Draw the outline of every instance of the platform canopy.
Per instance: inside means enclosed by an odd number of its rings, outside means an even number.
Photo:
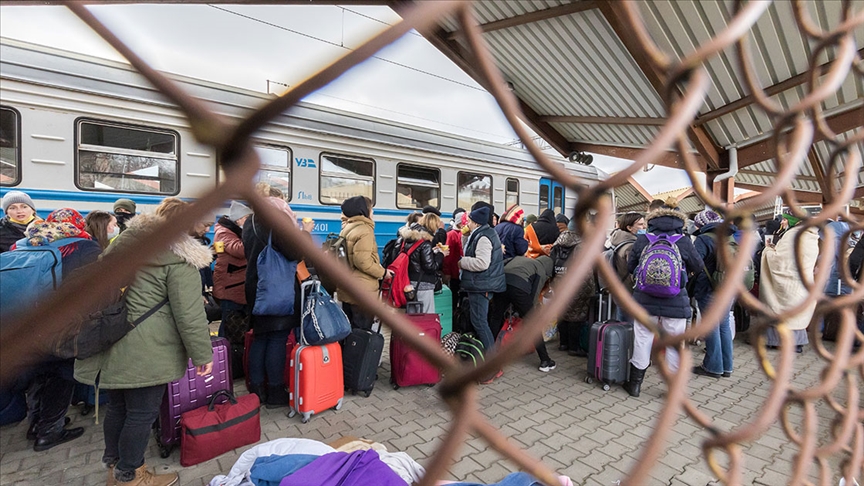
[[[527,123],[563,155],[581,151],[632,159],[648,145],[664,124],[666,112],[659,94],[665,83],[664,75],[653,68],[647,52],[624,20],[625,14],[620,2],[599,0],[503,0],[475,2],[475,11],[486,40],[513,93],[518,97]],[[704,63],[712,83],[699,114],[688,130],[692,149],[710,180],[729,168],[729,149],[736,146],[739,169],[734,186],[755,191],[773,184],[777,170],[771,137],[774,123],[752,100],[739,67],[735,47],[729,47]],[[799,30],[790,1],[775,1],[749,31],[750,47],[761,85],[774,101],[790,108],[807,94],[809,61],[816,44]],[[656,45],[672,58],[681,59],[723,30],[733,15],[733,0],[652,0],[635,2]],[[864,126],[864,80],[853,69],[839,90],[821,104],[830,127],[844,139]],[[825,194],[835,193],[839,183],[825,180],[832,146],[817,136],[807,158],[801,162],[793,188],[802,202],[821,203]],[[471,76],[483,85],[471,59],[471,54],[455,20],[447,20],[427,39]],[[839,26],[844,2],[834,1],[803,2],[820,29],[830,30]],[[837,52],[831,48],[820,51],[815,63],[823,73]],[[655,163],[679,168],[679,155],[671,151]],[[864,49],[864,27],[854,33],[859,65]],[[864,198],[864,172],[859,172],[856,197]],[[399,13],[413,2],[409,0],[399,0],[389,3]],[[860,14],[861,3],[852,2],[852,9]]]

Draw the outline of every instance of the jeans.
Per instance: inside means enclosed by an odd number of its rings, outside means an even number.
[[[285,330],[256,334],[249,351],[249,359],[248,368],[250,384],[255,385],[262,385],[266,382],[270,386],[284,385],[284,374],[286,363],[286,346],[291,331]]]
[[[374,322],[374,316],[368,314],[360,309],[359,305],[342,302],[342,308],[351,324],[352,329],[355,328],[371,330]]]
[[[721,318],[719,325],[705,335],[706,345],[706,354],[703,360],[702,367],[707,371],[712,373],[719,374],[726,372],[731,373],[733,370],[733,356],[732,335],[729,323],[729,309],[726,309]],[[698,300],[699,309],[701,313],[705,313],[712,299],[710,295],[706,295]]]
[[[232,312],[243,311],[246,306],[223,298],[220,302],[222,313],[222,318],[218,332],[218,337],[225,337],[224,331],[224,327],[225,323],[229,316]]]
[[[650,363],[651,353],[654,338],[654,334],[638,322],[634,322],[634,346],[633,353],[630,363],[637,368],[641,370],[647,369]],[[670,334],[682,334],[686,329],[687,318],[673,318],[654,316],[650,316]],[[666,359],[670,370],[676,373],[679,367],[680,357],[677,348],[673,347],[666,347]]]
[[[493,338],[497,340],[499,334],[502,329],[508,307],[512,304],[513,310],[516,312],[524,319],[531,311],[535,302],[532,296],[522,291],[508,286],[507,292],[494,294],[490,304],[489,315],[489,325]],[[551,361],[543,338],[541,336],[535,344],[535,348],[541,361]]]
[[[481,341],[486,351],[490,350],[494,344],[494,338],[489,327],[488,320],[489,305],[491,298],[491,293],[470,292],[468,295],[470,310],[471,323],[479,340]]]
[[[141,388],[108,390],[109,402],[103,426],[105,446],[102,462],[109,464],[117,461],[116,470],[129,473],[144,465],[144,454],[149,443],[151,427],[159,415],[160,407],[166,387],[164,384]]]

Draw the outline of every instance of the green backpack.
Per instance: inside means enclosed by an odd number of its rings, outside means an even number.
[[[712,275],[703,264],[703,268],[713,289],[719,287],[725,279],[726,271],[725,265],[721,257],[717,237],[714,233],[710,233],[711,237],[715,241],[716,265],[716,270]],[[755,282],[755,265],[752,257],[748,257],[743,278],[743,283],[746,290],[751,290]],[[728,255],[730,261],[737,261],[740,256],[739,245],[734,236],[730,235],[725,242],[729,250]]]

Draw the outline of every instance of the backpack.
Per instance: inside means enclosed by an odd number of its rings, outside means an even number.
[[[404,307],[407,302],[404,290],[406,286],[410,285],[410,280],[408,273],[409,260],[412,253],[425,241],[421,239],[417,241],[409,248],[407,252],[403,251],[404,247],[404,241],[399,254],[387,269],[393,272],[393,276],[391,280],[383,286],[385,301],[393,307],[398,308]]]
[[[603,253],[604,258],[616,272],[620,280],[626,284],[628,274],[626,271],[626,265],[623,265],[624,271],[622,276],[621,256],[620,251],[625,245],[632,245],[634,241],[625,241],[613,247],[605,249]],[[600,273],[597,271],[597,281],[600,289],[608,289],[609,285],[605,281]]]
[[[648,244],[642,251],[636,271],[636,289],[648,295],[660,298],[669,298],[677,296],[681,292],[684,274],[683,267],[683,260],[676,243],[684,235],[672,235],[647,233]]]
[[[326,253],[331,255],[348,268],[352,268],[348,258],[347,235],[343,236],[341,234],[330,232],[322,245],[322,250]],[[321,284],[328,293],[333,294],[338,287],[337,283],[330,278],[320,273],[318,275]]]
[[[476,367],[485,362],[484,351],[484,347],[481,341],[472,333],[467,333],[461,335],[455,349],[455,355],[459,357],[461,360],[472,364]]]
[[[566,265],[569,258],[572,253],[575,246],[554,245],[552,248],[549,256],[552,258],[554,266],[554,275],[558,276],[566,274]]]
[[[715,244],[716,264],[716,270],[713,274],[709,274],[706,266],[704,269],[709,278],[712,288],[717,288],[725,280],[726,268],[722,261],[720,254],[719,244],[717,237],[714,233],[709,233],[710,237],[714,240]],[[755,281],[755,267],[753,258],[749,258],[746,263],[743,281],[745,289],[749,291],[753,288]],[[729,235],[726,241],[729,250],[728,255],[731,261],[735,261],[740,257],[739,246],[733,235]]]
[[[396,258],[401,249],[402,242],[401,238],[394,238],[387,242],[382,251],[383,260],[382,261],[382,266],[386,268],[395,261]]]

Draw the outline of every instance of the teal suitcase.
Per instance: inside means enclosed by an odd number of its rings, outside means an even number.
[[[442,330],[441,335],[443,336],[452,332],[453,326],[453,315],[452,294],[450,289],[445,284],[440,291],[435,292],[434,297],[435,312],[439,314]]]

